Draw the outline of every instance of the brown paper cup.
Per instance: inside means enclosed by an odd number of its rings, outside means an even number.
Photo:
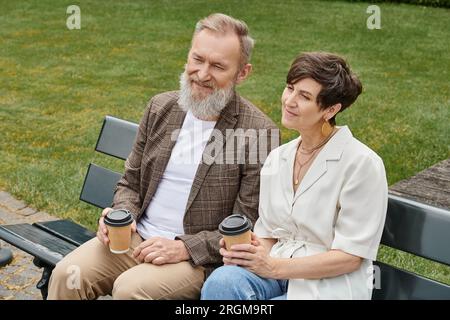
[[[106,225],[108,230],[109,246],[111,252],[117,254],[122,254],[128,252],[129,250],[131,239],[131,225],[119,227],[117,227]]]
[[[108,230],[109,246],[111,252],[116,254],[120,254],[125,253],[129,250],[131,239],[131,224],[133,223],[133,219],[132,215],[128,210],[124,209],[118,209],[108,212],[104,219],[104,222]]]
[[[239,244],[251,244],[251,232],[252,224],[250,220],[245,216],[238,214],[233,214],[223,219],[218,228],[223,237],[225,244],[226,249],[230,250],[232,245]]]
[[[227,250],[231,250],[231,246],[238,244],[251,244],[251,231],[249,230],[239,235],[230,236],[228,235],[223,235],[226,247]]]

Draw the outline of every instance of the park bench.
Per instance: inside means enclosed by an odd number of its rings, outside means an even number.
[[[388,211],[381,244],[450,266],[450,212],[445,210],[389,194]],[[57,220],[30,224],[0,225],[0,238],[35,257],[33,261],[35,265],[43,269],[42,277],[36,287],[41,290],[42,296],[46,299],[50,275],[57,262],[77,247],[95,236],[93,232],[69,220]],[[380,271],[379,276],[375,275],[375,288],[373,292],[373,299],[377,300],[388,299],[450,299],[450,286],[395,267],[381,262],[375,262],[375,271]],[[138,128],[137,124],[112,117],[106,116],[95,149],[99,152],[125,160],[131,151],[132,146]],[[121,174],[91,163],[88,168],[80,196],[81,200],[103,209],[111,205],[115,186],[120,178]]]

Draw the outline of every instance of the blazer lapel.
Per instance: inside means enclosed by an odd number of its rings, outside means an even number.
[[[154,168],[146,194],[143,204],[141,208],[141,214],[144,212],[153,196],[156,191],[169,160],[171,155],[172,150],[176,142],[179,133],[177,130],[181,129],[183,123],[185,118],[186,114],[176,103],[172,107],[169,114],[168,118],[168,122],[164,136],[164,137],[160,144],[161,146],[160,152],[157,157],[155,163]]]
[[[300,136],[291,141],[287,147],[280,153],[280,157],[281,161],[278,165],[279,165],[279,172],[277,172],[281,177],[282,188],[282,192],[286,197],[290,204],[294,197],[294,191],[292,183],[293,177],[295,156],[300,140]]]
[[[294,202],[305,192],[319,180],[327,171],[328,167],[327,162],[330,161],[336,161],[340,160],[345,145],[352,136],[350,131],[347,126],[343,126],[330,140],[321,151],[313,162],[311,166],[304,177],[296,193],[294,198]]]
[[[226,156],[223,152],[224,148],[229,137],[233,134],[233,130],[226,130],[228,129],[232,129],[236,126],[239,107],[239,98],[236,92],[233,98],[223,110],[215,126],[214,131],[207,144],[203,153],[202,160],[197,170],[190,192],[185,212],[189,212],[188,211],[197,195],[212,164],[216,162],[216,159],[221,156],[223,162]],[[220,151],[214,153],[211,157],[211,150]],[[213,137],[217,135],[221,135],[219,139]]]

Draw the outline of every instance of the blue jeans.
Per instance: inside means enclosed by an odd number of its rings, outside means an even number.
[[[267,300],[271,299],[276,300],[286,300],[288,280],[278,280],[262,278],[244,268],[237,266],[222,266],[215,270],[207,279],[202,288],[201,295],[201,300]]]

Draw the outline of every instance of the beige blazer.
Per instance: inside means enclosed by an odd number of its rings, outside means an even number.
[[[381,158],[373,151],[353,137],[347,126],[342,126],[339,130],[324,147],[317,156],[295,193],[292,184],[293,168],[296,150],[301,137],[281,146],[270,153],[261,172],[259,215],[254,231],[260,237],[279,239],[271,251],[271,256],[284,258],[309,256],[325,252],[331,249],[338,249],[363,258],[363,262],[357,271],[337,277],[317,280],[297,279],[289,279],[287,299],[370,299],[372,291],[369,285],[372,269],[372,262],[376,257],[383,230],[387,208],[387,184],[384,165]]]

